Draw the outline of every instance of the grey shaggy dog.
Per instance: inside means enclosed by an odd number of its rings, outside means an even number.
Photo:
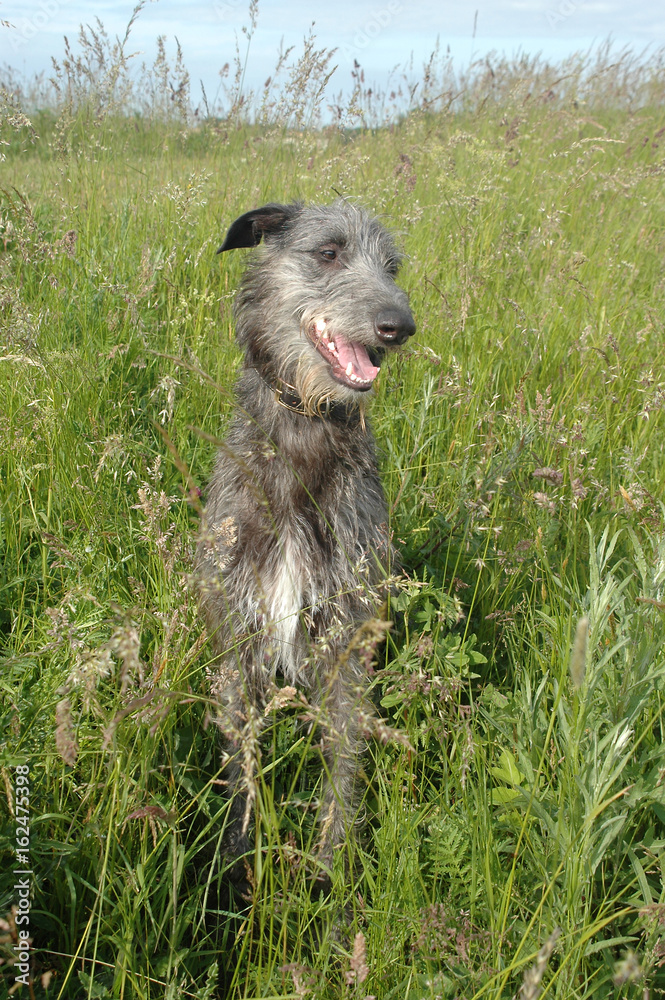
[[[379,477],[373,439],[363,412],[385,353],[404,343],[416,330],[406,294],[394,283],[401,260],[393,239],[375,218],[342,199],[329,206],[267,204],[234,221],[219,252],[259,245],[245,273],[235,304],[237,338],[246,355],[236,390],[237,412],[218,457],[208,494],[198,552],[201,603],[215,654],[210,687],[219,704],[218,722],[228,744],[225,776],[233,796],[226,833],[226,851],[237,857],[249,850],[248,830],[252,801],[249,756],[254,752],[268,695],[274,695],[274,675],[305,692],[321,726],[325,783],[319,820],[321,857],[329,864],[335,847],[346,841],[354,816],[354,789],[367,679],[358,651],[358,628],[374,616],[383,600],[381,586],[396,560],[389,540],[387,509]]]

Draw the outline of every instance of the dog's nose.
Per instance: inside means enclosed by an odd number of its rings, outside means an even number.
[[[410,310],[394,309],[387,309],[382,311],[376,316],[375,327],[377,335],[382,342],[389,344],[401,345],[411,336],[415,333],[415,323]]]

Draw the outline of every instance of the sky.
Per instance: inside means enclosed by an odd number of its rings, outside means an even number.
[[[248,55],[246,84],[259,88],[274,69],[280,42],[301,52],[303,39],[313,25],[318,47],[337,48],[335,85],[347,90],[354,59],[362,65],[367,83],[384,88],[392,71],[413,57],[415,69],[425,62],[439,39],[442,49],[450,48],[454,60],[462,66],[492,50],[512,55],[520,51],[556,60],[611,39],[618,46],[629,45],[638,50],[665,45],[665,3],[661,0],[478,0],[467,3],[442,0],[335,0],[324,3],[302,0],[259,0],[258,22]],[[221,66],[233,61],[237,38],[244,58],[246,41],[241,29],[248,24],[248,0],[149,0],[133,27],[128,51],[138,53],[138,61],[153,62],[156,37],[165,36],[169,55],[175,52],[175,38],[179,39],[192,80],[192,96],[196,102],[201,79],[209,95],[216,94]],[[74,41],[81,23],[92,24],[99,18],[110,36],[123,35],[136,1],[82,0],[0,0],[0,28],[0,65],[8,65],[26,76],[50,69],[52,55],[59,59],[63,52],[63,35]]]

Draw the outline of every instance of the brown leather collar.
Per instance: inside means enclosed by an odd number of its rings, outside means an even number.
[[[254,368],[261,380],[271,392],[277,404],[294,413],[311,418],[342,420],[348,423],[365,423],[360,408],[348,406],[341,402],[328,400],[317,409],[314,413],[307,409],[296,388],[279,376],[275,376],[274,383],[269,382],[259,370]]]

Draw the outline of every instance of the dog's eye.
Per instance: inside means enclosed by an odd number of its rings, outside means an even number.
[[[320,251],[321,256],[328,261],[334,261],[337,257],[337,251],[333,249],[328,248]]]

